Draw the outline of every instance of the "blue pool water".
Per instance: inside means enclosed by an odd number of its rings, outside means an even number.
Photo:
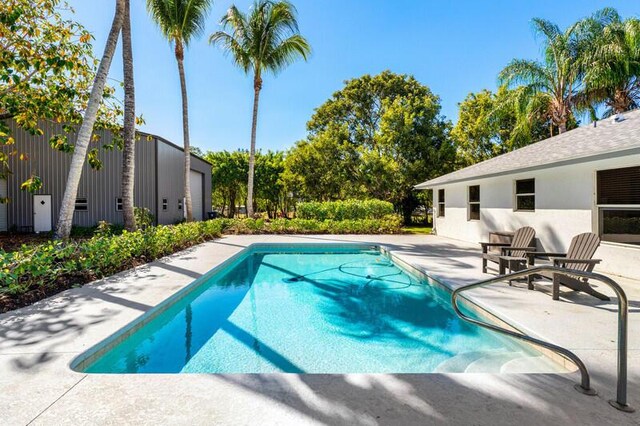
[[[281,372],[304,373],[420,373],[432,372],[449,359],[469,351],[513,352],[512,342],[460,321],[451,309],[449,293],[401,269],[376,248],[357,248],[341,246],[308,247],[290,246],[250,249],[228,265],[207,275],[183,297],[161,309],[156,316],[83,370],[92,373],[260,373]]]

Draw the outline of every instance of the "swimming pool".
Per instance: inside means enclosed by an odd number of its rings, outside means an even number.
[[[559,367],[533,350],[514,341],[498,336],[458,319],[450,305],[450,293],[428,279],[393,262],[392,258],[377,246],[346,244],[307,245],[303,244],[271,245],[253,245],[202,277],[76,360],[73,369],[92,373],[393,373],[542,371],[557,372]]]

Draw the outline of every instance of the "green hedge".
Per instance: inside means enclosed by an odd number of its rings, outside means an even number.
[[[402,219],[396,215],[388,215],[378,219],[342,220],[338,221],[334,220],[290,219],[276,219],[269,221],[262,219],[219,219],[223,223],[222,228],[224,233],[245,234],[393,234],[402,232]]]
[[[305,202],[297,204],[296,213],[297,217],[301,219],[328,220],[334,220],[338,221],[347,220],[370,219],[381,219],[394,213],[393,204],[388,202],[374,199],[368,200],[352,200],[325,202]]]
[[[16,295],[26,292],[36,287],[45,290],[52,287],[69,286],[80,284],[124,270],[143,262],[147,262],[221,235],[222,223],[217,221],[187,223],[173,226],[158,226],[132,232],[123,231],[120,235],[101,234],[85,240],[61,242],[52,241],[45,244],[23,248],[17,251],[9,252],[0,251],[0,294]]]

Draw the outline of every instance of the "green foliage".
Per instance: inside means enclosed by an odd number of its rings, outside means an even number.
[[[368,200],[351,200],[328,202],[303,202],[298,204],[296,210],[297,217],[302,219],[327,220],[334,220],[338,221],[347,220],[370,219],[381,219],[394,213],[394,205],[388,202],[374,199]]]
[[[450,123],[440,116],[440,99],[413,77],[385,71],[375,76],[366,75],[345,82],[345,86],[317,109],[307,125],[309,134],[307,139],[296,144],[285,160],[284,182],[296,198],[304,200],[331,200],[351,198],[376,198],[391,202],[407,221],[418,202],[413,188],[415,184],[451,171],[455,160],[455,148],[449,137]]]
[[[155,217],[148,208],[134,207],[134,215],[136,227],[140,229],[144,229],[149,227],[154,224]]]
[[[297,219],[276,219],[269,221],[261,219],[221,219],[223,232],[237,234],[393,234],[402,232],[402,220],[399,216],[392,214],[376,219],[334,220]]]
[[[267,71],[277,73],[299,58],[307,59],[311,49],[306,39],[299,34],[295,7],[287,1],[256,0],[252,6],[248,15],[244,14],[233,4],[222,18],[221,22],[225,31],[218,31],[211,35],[209,40],[211,44],[219,45],[226,53],[230,53],[235,64],[246,73],[253,72],[255,81],[260,81],[262,72]]]
[[[238,204],[244,204],[246,195],[249,155],[247,151],[238,150],[231,152],[226,151],[214,152],[207,152],[203,157],[212,164],[212,202],[226,217],[235,217]],[[276,217],[278,211],[286,211],[288,202],[282,177],[284,170],[284,151],[268,151],[264,153],[256,151],[255,178],[255,203],[259,211],[266,211],[270,218]]]
[[[588,44],[581,58],[581,64],[584,69],[584,86],[577,101],[584,106],[602,105],[606,106],[605,117],[640,107],[640,39],[640,19],[634,17],[623,20],[616,10],[605,8],[583,21],[582,26],[586,28],[585,34]]]
[[[152,18],[156,23],[165,38],[181,49],[183,44],[188,45],[193,38],[202,34],[205,24],[205,19],[212,4],[212,0],[147,0],[147,9]]]
[[[136,261],[149,261],[221,235],[223,223],[219,221],[207,221],[185,223],[180,225],[151,227],[133,232],[124,231],[117,235],[113,235],[108,224],[101,226],[102,230],[89,239],[77,241],[60,241],[29,247],[13,252],[0,251],[0,294],[17,295],[36,288],[44,290],[58,286],[68,281],[80,283],[106,276],[134,266]]]
[[[521,89],[510,90],[502,86],[495,94],[488,90],[483,90],[477,93],[471,93],[459,105],[458,120],[450,133],[457,147],[458,165],[463,167],[491,158],[549,137],[550,122],[543,113],[531,114],[528,120],[521,121],[518,106]]]
[[[61,11],[72,11],[65,2],[58,0],[5,0],[0,3],[0,154],[0,177],[9,174],[9,156],[15,156],[21,161],[31,161],[29,154],[18,152],[11,146],[15,141],[8,124],[2,120],[13,119],[16,125],[31,135],[38,136],[43,134],[42,126],[47,122],[66,123],[62,128],[63,132],[52,136],[48,142],[53,148],[70,153],[74,147],[67,142],[66,133],[71,133],[82,120],[83,112],[87,105],[97,63],[92,53],[91,34],[79,23],[63,17]],[[105,88],[104,101],[99,110],[95,130],[106,129],[114,130],[119,135],[118,119],[123,111],[113,97],[113,88]],[[35,191],[41,186],[32,180],[22,186],[22,190]],[[33,165],[24,167],[35,169],[37,161],[33,161]]]

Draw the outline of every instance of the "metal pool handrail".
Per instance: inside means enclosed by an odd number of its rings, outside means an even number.
[[[548,349],[562,356],[575,364],[581,372],[581,383],[574,386],[579,392],[589,395],[596,395],[596,391],[590,386],[590,378],[586,366],[579,357],[569,350],[554,344],[533,337],[472,318],[462,313],[457,303],[459,294],[468,290],[504,281],[527,277],[531,275],[548,272],[593,279],[601,282],[612,288],[616,294],[618,301],[618,349],[617,372],[617,399],[609,401],[610,405],[621,411],[630,412],[635,410],[627,404],[627,357],[628,335],[628,299],[623,289],[613,279],[597,273],[568,269],[547,265],[542,265],[504,275],[480,281],[457,288],[452,293],[452,305],[454,310],[459,317],[466,321],[480,326]]]

